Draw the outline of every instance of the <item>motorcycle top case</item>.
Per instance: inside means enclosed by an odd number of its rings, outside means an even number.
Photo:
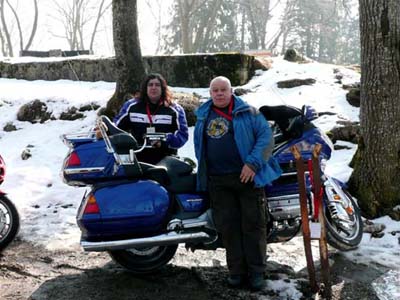
[[[167,190],[154,181],[148,180],[137,180],[139,181],[113,184],[109,183],[96,187],[93,193],[99,208],[99,212],[85,214],[84,209],[87,201],[83,201],[82,205],[79,210],[77,220],[85,239],[92,240],[112,240],[120,238],[127,238],[140,237],[159,234],[164,229],[170,204],[170,200]]]
[[[72,185],[76,185],[80,186],[94,183],[105,180],[116,179],[126,177],[124,166],[116,164],[114,154],[107,151],[104,140],[91,140],[81,144],[74,144],[74,148],[65,160],[62,175],[65,183]],[[75,161],[71,164],[71,157],[74,157]]]

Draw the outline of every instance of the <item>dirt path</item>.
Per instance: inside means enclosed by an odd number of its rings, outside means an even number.
[[[177,259],[154,275],[140,278],[133,275],[111,261],[108,255],[104,253],[86,253],[82,251],[49,251],[37,246],[21,241],[15,241],[0,257],[0,299],[56,299],[60,300],[75,299],[175,299],[290,299],[280,297],[275,291],[267,289],[258,293],[253,293],[246,290],[233,290],[228,288],[225,283],[227,272],[225,267],[220,267],[217,262],[214,267],[194,267],[195,263],[192,256],[182,251],[177,252]],[[339,254],[333,254],[330,259],[334,262],[331,269],[334,295],[333,299],[354,300],[363,299],[378,300],[370,284],[386,270],[381,267],[360,265],[352,263]],[[307,274],[306,270],[295,272],[287,266],[271,262],[268,265],[267,279],[275,281],[286,277],[285,281],[296,280],[300,283],[298,287],[303,294],[303,299],[312,299],[308,286]],[[182,264],[185,259],[189,260]]]

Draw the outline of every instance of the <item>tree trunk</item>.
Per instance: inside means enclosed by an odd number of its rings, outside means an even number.
[[[38,7],[37,0],[33,0],[34,6],[34,11],[35,11],[34,15],[34,19],[30,36],[27,44],[25,45],[24,50],[29,50],[30,47],[32,43],[37,30],[38,20]]]
[[[179,8],[179,15],[181,26],[181,31],[182,47],[183,53],[191,53],[192,51],[192,44],[189,25],[190,20],[189,19],[190,8],[188,3],[186,2],[188,1],[178,1],[179,5],[178,10]]]
[[[20,43],[20,51],[24,50],[23,49],[23,35],[21,25],[18,14],[17,13],[13,6],[12,6],[8,0],[6,0],[7,3],[9,7],[15,18],[19,35]]]
[[[360,0],[361,71],[361,97],[360,116],[362,137],[354,162],[354,171],[349,182],[351,190],[358,199],[363,212],[369,217],[375,217],[390,213],[392,208],[400,203],[400,63],[400,25],[399,21],[400,11],[400,0]]]
[[[4,11],[5,7],[5,3],[4,0],[0,0],[0,17],[4,34],[5,36],[7,47],[7,52],[10,57],[12,57],[14,56],[13,52],[13,48],[9,31],[6,23]]]
[[[137,23],[137,0],[113,0],[112,4],[113,26],[113,34],[115,53],[115,60],[117,75],[116,89],[114,94],[107,104],[105,114],[109,116],[114,116],[119,110],[124,101],[127,94],[131,94],[140,87],[140,83],[146,73],[141,53]]]

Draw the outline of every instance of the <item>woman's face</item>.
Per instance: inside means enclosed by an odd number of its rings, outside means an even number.
[[[162,93],[161,82],[156,78],[148,81],[147,86],[147,94],[149,98],[152,103],[157,103],[160,99]]]

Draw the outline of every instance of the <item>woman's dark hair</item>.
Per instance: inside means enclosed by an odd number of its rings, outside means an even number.
[[[148,75],[147,75],[143,81],[142,81],[140,89],[140,100],[144,101],[148,101],[149,99],[147,93],[147,86],[149,81],[153,79],[158,79],[161,85],[161,99],[163,99],[168,105],[172,103],[172,94],[168,87],[167,83],[163,76],[157,73],[152,73]]]

